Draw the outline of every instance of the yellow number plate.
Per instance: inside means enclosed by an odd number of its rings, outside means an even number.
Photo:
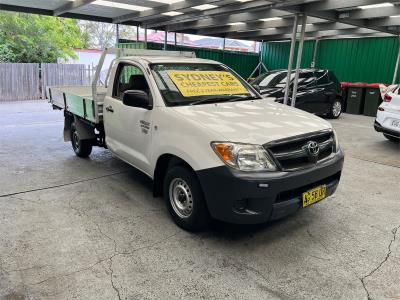
[[[326,185],[321,185],[302,194],[303,207],[306,207],[323,199],[326,198],[326,189],[327,191]]]

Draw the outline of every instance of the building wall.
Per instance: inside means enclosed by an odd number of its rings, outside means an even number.
[[[319,42],[316,61],[316,67],[323,69],[330,69],[336,74],[340,81],[359,82],[364,82],[371,83],[376,82],[391,83],[395,66],[399,45],[399,41],[397,37],[379,37],[374,38],[354,38],[342,39],[322,40]],[[267,42],[263,44],[262,59],[269,70],[287,68],[290,45],[290,42]],[[305,41],[302,59],[301,68],[310,67],[311,65],[315,41]],[[295,66],[295,59],[293,64]]]

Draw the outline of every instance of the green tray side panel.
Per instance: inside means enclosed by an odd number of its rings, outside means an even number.
[[[391,83],[395,66],[399,45],[399,41],[397,37],[376,37],[372,38],[355,38],[339,39],[319,40],[318,49],[316,59],[316,68],[332,70],[336,75],[340,81],[358,82],[375,83],[373,82]],[[264,63],[269,70],[286,69],[288,64],[290,42],[264,42],[261,56]],[[312,59],[315,45],[315,40],[311,41],[305,41],[303,51],[301,67],[306,68],[311,66]],[[293,65],[295,65],[297,54],[297,44]],[[400,82],[398,77],[396,82]]]
[[[79,96],[71,94],[65,94],[68,111],[76,115],[86,119],[90,121],[95,122],[95,120],[93,108],[93,101],[94,100],[85,98],[85,101],[83,101],[83,98]],[[86,117],[85,114],[84,103],[86,106]]]
[[[197,48],[177,45],[177,46],[168,44],[167,50],[176,51],[192,51],[196,53],[196,57],[206,59],[214,60],[222,63],[226,65],[231,68],[244,78],[248,77],[256,67],[259,62],[259,55],[256,53],[248,53],[242,52],[226,51],[214,49]],[[144,49],[146,45],[142,42],[136,42],[132,43],[118,43],[118,48]],[[162,50],[164,46],[163,44],[155,43],[148,43],[147,48],[153,50]]]

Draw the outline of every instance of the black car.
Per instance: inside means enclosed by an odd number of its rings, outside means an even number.
[[[326,115],[331,118],[338,118],[342,112],[343,102],[342,91],[340,83],[332,71],[316,69],[301,69],[299,74],[298,85],[298,90],[296,98],[296,103],[295,107],[318,115]],[[276,102],[283,103],[284,91],[287,78],[287,70],[278,70],[268,72],[259,76],[251,83],[263,96],[276,97]],[[291,82],[288,102],[291,103],[292,90],[295,73],[293,70],[290,78]]]

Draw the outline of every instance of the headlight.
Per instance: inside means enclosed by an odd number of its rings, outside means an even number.
[[[221,160],[229,166],[233,168],[238,169],[244,171],[276,171],[277,169],[272,159],[267,152],[262,146],[258,145],[244,144],[225,142],[212,142],[211,145],[214,150]]]
[[[335,149],[335,153],[339,152],[340,148],[338,137],[336,132],[333,128],[334,145],[335,145],[334,151]]]

